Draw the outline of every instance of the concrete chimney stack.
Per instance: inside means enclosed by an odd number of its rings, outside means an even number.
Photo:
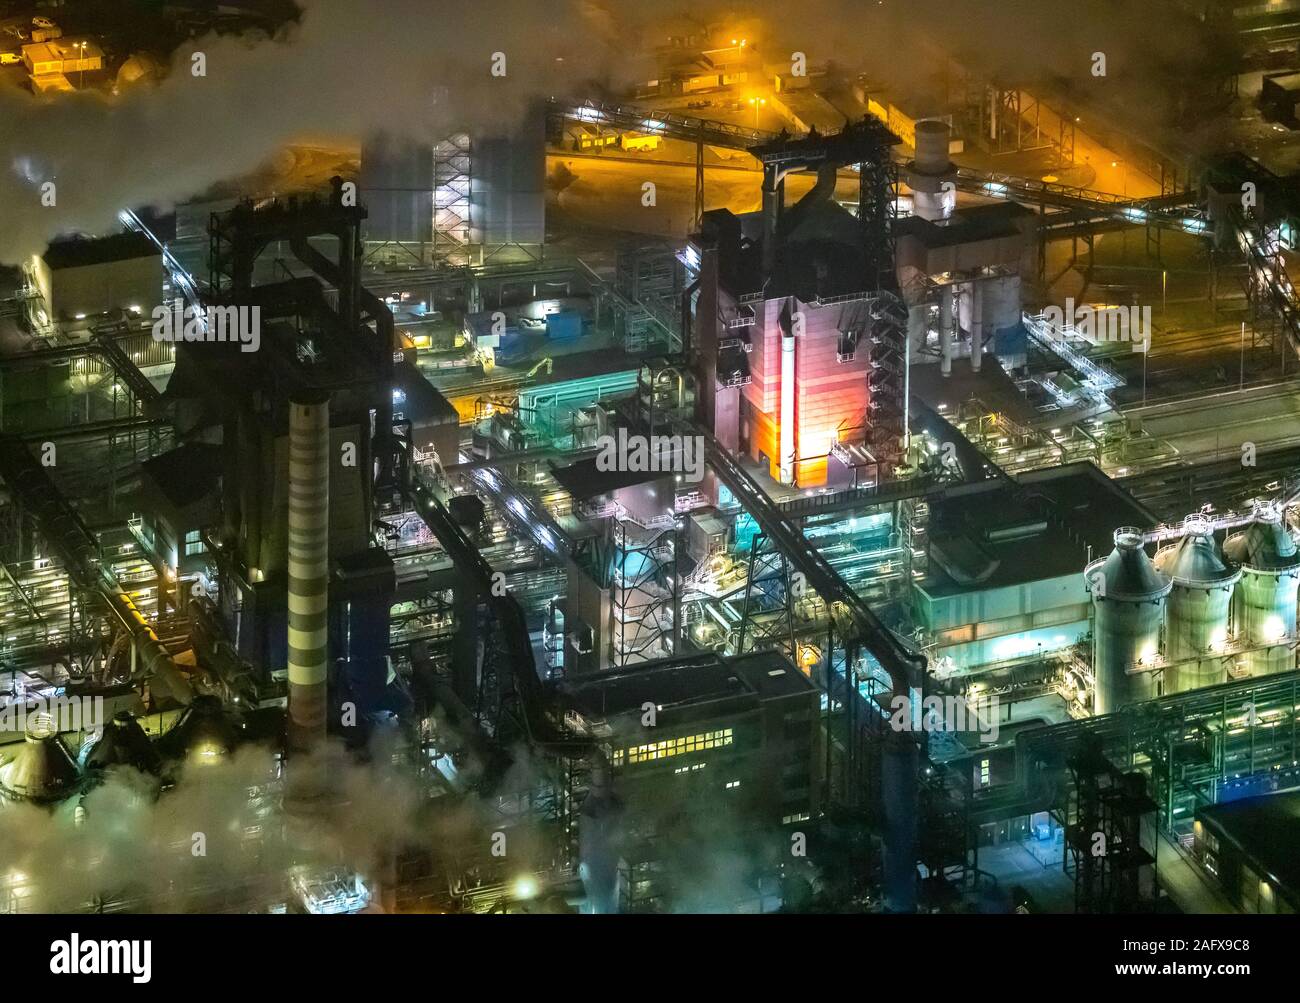
[[[903,179],[912,191],[915,216],[934,222],[946,220],[951,216],[955,203],[955,170],[949,158],[950,128],[946,121],[925,119],[917,122],[915,132],[915,159],[908,163],[903,173]]]
[[[321,392],[300,392],[291,397],[289,429],[288,596],[288,670],[289,692],[288,738],[290,751],[309,752],[325,738],[327,699],[327,638],[330,432],[328,394]]]

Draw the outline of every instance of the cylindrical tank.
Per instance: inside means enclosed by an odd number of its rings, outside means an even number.
[[[181,760],[188,764],[209,765],[224,761],[235,748],[238,741],[238,732],[227,716],[220,699],[212,694],[204,694],[197,697],[171,729],[159,740],[158,749],[163,758],[170,760]]]
[[[1257,511],[1255,519],[1243,530],[1228,538],[1223,549],[1226,557],[1241,568],[1242,576],[1233,596],[1232,608],[1235,630],[1253,645],[1268,645],[1247,652],[1243,659],[1252,676],[1292,670],[1295,666],[1295,638],[1297,622],[1297,589],[1300,584],[1300,550],[1285,527],[1279,510],[1270,508]]]
[[[1093,646],[1094,714],[1107,714],[1127,704],[1138,702],[1154,695],[1154,668],[1159,650],[1159,633],[1172,583],[1155,568],[1144,550],[1142,530],[1123,526],[1114,533],[1115,546],[1110,555],[1089,565],[1085,573],[1086,585],[1092,597],[1094,613]]]
[[[1169,597],[1164,650],[1166,693],[1184,692],[1226,681],[1226,655],[1221,652],[1228,639],[1228,618],[1234,587],[1242,573],[1224,561],[1209,524],[1199,519],[1188,519],[1184,525],[1184,534],[1177,543],[1158,552],[1155,559],[1156,568],[1173,580],[1173,587]]]
[[[129,711],[119,711],[109,722],[100,736],[84,745],[81,754],[81,761],[87,771],[105,771],[114,767],[125,766],[134,768],[144,773],[157,774],[161,772],[161,757],[135,717]]]
[[[913,194],[913,212],[920,218],[933,221],[945,220],[952,213],[955,202],[955,190],[950,184],[946,189],[943,185],[953,177],[953,167],[949,158],[950,129],[947,123],[940,120],[920,120],[915,125],[915,159],[909,164],[904,178]]]
[[[51,805],[61,801],[76,790],[80,777],[77,765],[52,723],[45,715],[40,715],[26,727],[25,743],[0,768],[0,792],[6,799]]]
[[[952,169],[949,154],[949,144],[950,128],[946,122],[936,119],[925,119],[917,122],[915,128],[915,166],[918,171],[932,175],[944,174]]]

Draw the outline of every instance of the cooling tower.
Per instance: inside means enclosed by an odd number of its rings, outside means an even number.
[[[1086,573],[1086,585],[1092,596],[1094,612],[1093,663],[1095,682],[1094,713],[1104,714],[1154,695],[1154,665],[1158,654],[1160,629],[1172,583],[1153,566],[1143,547],[1142,530],[1126,527],[1117,530],[1114,535],[1115,548],[1109,556],[1088,566]]]
[[[1297,614],[1297,588],[1300,583],[1300,553],[1293,538],[1283,525],[1281,511],[1264,508],[1245,529],[1228,538],[1223,549],[1226,557],[1241,568],[1241,579],[1233,595],[1232,609],[1236,630],[1253,645],[1269,645],[1245,653],[1245,662],[1252,676],[1292,670],[1295,666],[1295,641]]]
[[[1233,590],[1242,573],[1224,562],[1208,523],[1190,518],[1185,524],[1185,534],[1177,543],[1159,552],[1155,559],[1156,567],[1173,581],[1173,587],[1169,597],[1165,649],[1165,693],[1183,692],[1226,681],[1226,656],[1221,652],[1228,639],[1228,619]]]

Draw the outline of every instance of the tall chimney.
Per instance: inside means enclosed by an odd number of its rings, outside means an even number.
[[[291,396],[289,430],[288,593],[288,670],[289,692],[288,740],[290,751],[308,752],[325,738],[326,706],[329,500],[329,395],[323,392],[303,391]]]

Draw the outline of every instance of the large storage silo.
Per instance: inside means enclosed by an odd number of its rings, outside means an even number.
[[[7,800],[30,802],[43,805],[52,805],[64,799],[75,791],[80,780],[80,771],[53,724],[40,716],[28,726],[24,743],[0,768],[0,795]]]
[[[1159,647],[1159,636],[1166,600],[1173,584],[1155,569],[1143,548],[1142,530],[1122,527],[1114,533],[1115,548],[1108,557],[1090,564],[1086,571],[1086,586],[1091,594],[1094,612],[1093,647],[1093,668],[1095,680],[1094,713],[1104,714],[1154,695],[1154,664]]]
[[[1245,653],[1245,664],[1253,676],[1288,671],[1295,667],[1294,637],[1297,623],[1297,589],[1300,584],[1300,550],[1283,524],[1281,511],[1264,508],[1244,530],[1228,538],[1224,546],[1225,556],[1241,568],[1242,577],[1234,593],[1232,607],[1236,630],[1253,645],[1269,645]]]
[[[1165,691],[1169,693],[1184,692],[1226,681],[1226,662],[1221,650],[1228,638],[1228,619],[1233,590],[1242,573],[1224,561],[1209,525],[1202,520],[1187,520],[1182,538],[1156,555],[1155,566],[1174,582],[1168,603],[1165,648]]]

